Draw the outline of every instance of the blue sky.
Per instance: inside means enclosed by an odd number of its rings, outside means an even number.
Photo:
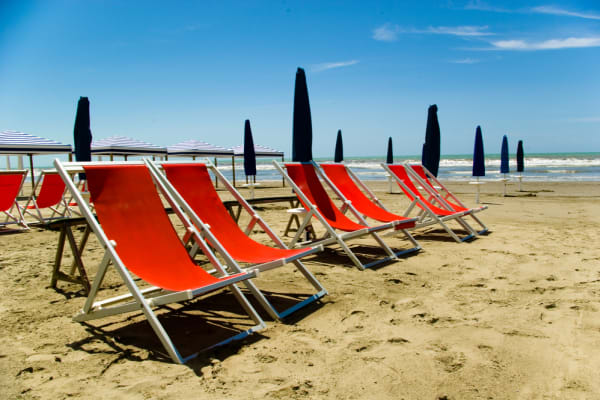
[[[71,143],[76,106],[79,96],[90,97],[92,132],[97,139],[121,134],[165,146],[192,138],[227,147],[242,143],[244,120],[251,119],[255,142],[291,153],[293,94],[296,67],[306,69],[313,120],[314,156],[332,156],[338,128],[343,130],[345,156],[384,156],[389,135],[393,138],[395,155],[421,154],[429,104],[437,104],[442,136],[441,154],[471,154],[476,126],[482,125],[486,152],[499,153],[502,136],[507,133],[512,153],[519,139],[524,140],[526,152],[600,151],[600,3],[596,1],[472,1],[280,1],[76,1],[1,1],[0,6],[0,129],[18,130]]]

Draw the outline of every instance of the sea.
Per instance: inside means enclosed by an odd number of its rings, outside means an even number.
[[[600,152],[554,153],[526,154],[525,159],[525,169],[522,175],[523,180],[545,182],[566,182],[571,181],[600,182]],[[438,178],[449,181],[467,181],[472,180],[472,155],[442,155],[440,162]],[[348,157],[343,161],[363,180],[386,180],[386,174],[381,167],[381,163],[385,161],[384,156],[376,157]],[[270,181],[282,179],[271,160],[264,158],[257,158],[257,181]],[[497,180],[504,177],[500,172],[500,154],[486,154],[486,175],[479,180]],[[233,169],[229,158],[219,158],[218,163],[218,168],[230,181],[233,176]],[[237,181],[245,181],[242,158],[236,158],[235,171]],[[408,162],[413,163],[420,163],[420,156],[398,156],[393,158],[396,163]],[[509,162],[510,170],[509,177],[517,177],[521,174],[516,171],[516,158],[512,157]],[[43,160],[45,165],[35,166],[36,177],[41,169],[52,168],[49,161]],[[317,162],[333,161],[333,158],[316,158]],[[16,160],[12,161],[12,168],[16,167]]]
[[[581,181],[600,182],[600,151],[591,153],[562,153],[530,154],[525,157],[523,174],[516,172],[516,158],[509,160],[510,177],[517,177],[522,174],[523,180],[556,182]],[[472,181],[472,155],[443,155],[440,160],[438,179],[452,181]],[[346,157],[344,163],[348,166],[363,180],[386,180],[387,176],[381,167],[381,163],[385,161],[385,157]],[[505,177],[500,172],[500,155],[496,154],[486,155],[486,175],[479,180],[497,180]],[[272,160],[257,159],[257,180],[274,180],[281,177],[272,165]],[[404,156],[394,157],[394,163],[420,163],[421,159],[420,156]],[[232,169],[231,164],[223,160],[219,162],[219,168],[229,179],[232,175]],[[235,166],[237,179],[243,178],[243,163],[241,159]],[[314,161],[321,162],[333,161],[333,158],[318,158]]]

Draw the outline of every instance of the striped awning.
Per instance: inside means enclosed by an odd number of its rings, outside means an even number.
[[[91,144],[91,153],[95,155],[164,155],[168,152],[166,148],[151,144],[143,141],[121,136],[115,136],[103,139],[93,140]]]
[[[219,146],[196,140],[187,140],[168,147],[168,154],[175,156],[233,156],[234,154],[233,150]]]
[[[17,131],[7,130],[5,131],[0,131],[0,154],[21,154],[25,155],[66,153],[70,153],[72,149],[71,145],[67,145],[54,140],[44,138]]]
[[[268,147],[255,144],[254,146],[255,152],[256,157],[282,157],[285,153]],[[235,156],[244,156],[244,145],[240,145],[232,148],[233,152],[234,152]]]

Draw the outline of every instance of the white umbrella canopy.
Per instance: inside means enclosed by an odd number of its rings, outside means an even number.
[[[131,155],[136,156],[142,155],[165,156],[167,155],[167,148],[159,146],[143,141],[122,136],[112,136],[112,137],[101,139],[94,139],[91,144],[91,155],[110,155],[112,160],[113,155],[121,155],[126,157]]]
[[[53,140],[18,131],[8,130],[0,131],[0,154],[11,155],[25,155],[29,157],[32,188],[33,190],[35,183],[35,178],[33,164],[33,155],[68,153],[71,158],[72,146]]]
[[[181,142],[168,147],[168,154],[175,156],[193,156],[191,157],[200,156],[233,156],[234,154],[233,150],[227,149],[223,147],[192,139]]]

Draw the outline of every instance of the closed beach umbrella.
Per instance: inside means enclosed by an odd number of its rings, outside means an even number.
[[[476,130],[474,150],[473,161],[473,167],[472,174],[474,177],[478,177],[485,176],[485,168],[484,149],[483,145],[482,132],[480,126],[477,126]]]
[[[390,137],[389,136],[388,143],[387,152],[386,163],[389,164],[394,164],[393,155],[392,138]],[[388,179],[389,193],[393,193],[393,180],[391,176],[388,176]]]
[[[437,105],[434,104],[429,107],[428,114],[425,137],[425,143],[423,146],[422,163],[431,173],[437,177],[439,168],[440,154],[440,129],[437,114]]]
[[[388,142],[387,152],[386,163],[388,164],[392,164],[394,163],[393,158],[392,139],[393,138],[389,137]]]
[[[479,183],[480,185],[479,178],[481,176],[485,176],[485,163],[483,142],[481,129],[480,126],[477,126],[476,131],[474,148],[473,161],[473,176],[477,178],[477,181],[473,183],[475,183],[477,188],[476,195],[476,203],[479,203],[479,192],[480,194]]]
[[[305,72],[302,68],[298,68],[296,74],[294,98],[293,125],[292,161],[299,162],[307,162],[312,160],[312,125],[310,107]]]
[[[244,169],[246,177],[251,176],[256,176],[256,158],[251,129],[249,120],[245,120],[244,137]]]
[[[334,162],[338,163],[343,161],[343,149],[342,134],[341,130],[338,130],[335,148],[334,158]]]
[[[517,172],[519,172],[519,191],[522,191],[522,173],[524,170],[524,160],[523,141],[519,140],[517,148],[516,159],[517,157]]]
[[[501,151],[500,162],[501,160],[500,167],[500,173],[506,174],[509,173],[509,157],[508,140],[506,135],[504,135],[502,140]]]
[[[500,173],[504,174],[503,183],[504,183],[503,188],[503,196],[506,196],[506,184],[507,180],[506,176],[509,172],[509,157],[508,144],[508,140],[506,135],[504,135],[502,141],[501,149],[500,166]]]
[[[80,97],[77,107],[74,128],[74,137],[75,157],[76,161],[91,161],[91,148],[92,136],[90,124],[89,101],[87,97]],[[80,172],[79,177],[81,179],[85,179],[85,174]]]
[[[517,148],[516,158],[517,164],[517,172],[523,172],[524,170],[524,160],[523,141],[519,140]]]

